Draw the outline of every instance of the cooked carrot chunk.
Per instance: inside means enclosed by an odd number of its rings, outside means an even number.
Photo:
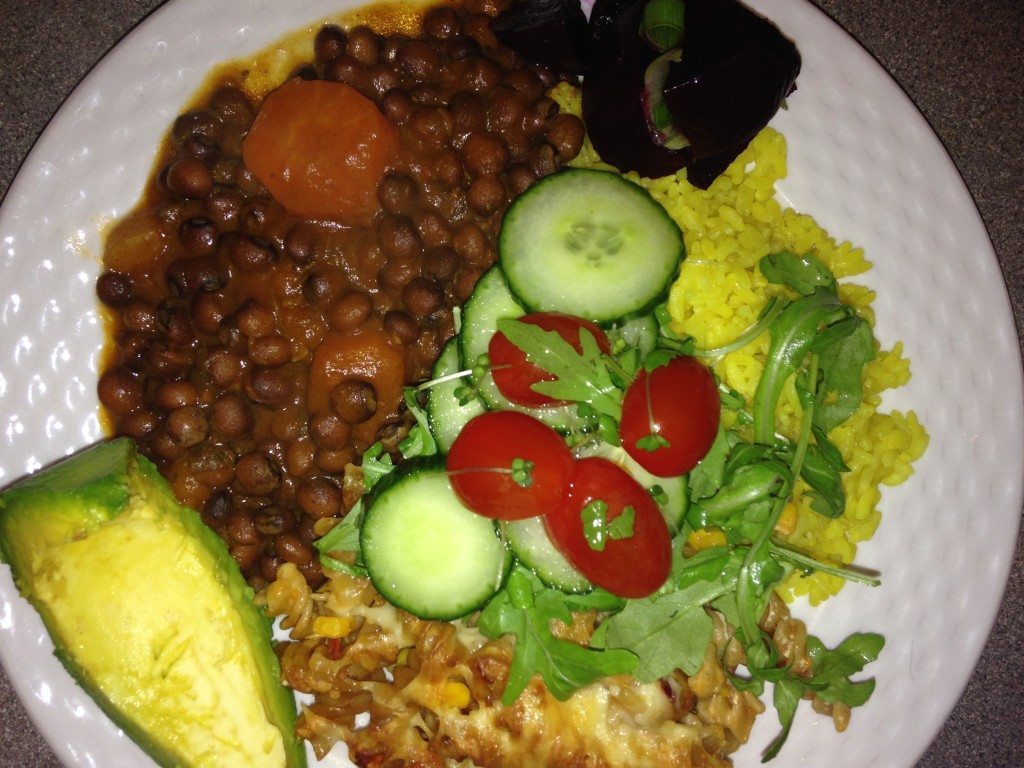
[[[326,81],[307,81],[292,79],[272,92],[265,99],[243,144],[243,159],[246,165],[272,194],[290,213],[307,218],[332,220],[347,224],[365,222],[377,208],[376,187],[399,150],[398,132],[371,101],[346,84]]]

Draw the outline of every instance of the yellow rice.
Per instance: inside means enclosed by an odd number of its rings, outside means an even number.
[[[860,248],[837,242],[809,216],[781,206],[774,196],[776,182],[787,174],[785,137],[767,127],[706,192],[687,183],[684,174],[652,180],[629,174],[629,178],[647,188],[682,227],[688,255],[669,296],[669,308],[677,330],[693,336],[699,349],[726,345],[755,321],[767,297],[779,289],[768,285],[756,265],[763,256],[777,251],[812,252],[841,279],[866,272],[871,267]],[[882,350],[866,368],[862,404],[856,413],[829,435],[851,470],[842,477],[848,503],[844,515],[832,521],[812,510],[800,482],[794,492],[798,513],[795,532],[786,538],[794,547],[818,559],[840,565],[853,562],[857,544],[871,537],[880,522],[880,485],[897,485],[911,476],[913,462],[923,454],[929,437],[913,412],[880,412],[881,392],[906,384],[910,375],[909,361],[902,356],[902,343],[889,350]],[[769,341],[767,333],[755,341],[719,359],[714,368],[724,383],[751,399],[758,383]],[[845,581],[818,572],[807,578],[795,573],[782,585],[783,598],[806,595],[812,606],[837,593]],[[779,432],[794,437],[800,420],[801,411],[791,380],[787,385],[777,413]],[[873,292],[862,286],[843,281],[839,295],[873,325]],[[579,91],[563,83],[551,93],[563,110],[580,115]],[[604,168],[588,140],[573,165]]]

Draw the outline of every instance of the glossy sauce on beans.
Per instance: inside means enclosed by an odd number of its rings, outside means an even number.
[[[245,71],[227,72],[197,106],[176,119],[143,202],[110,232],[96,293],[109,312],[110,343],[98,390],[112,433],[131,435],[168,478],[179,498],[202,513],[256,587],[273,578],[280,563],[294,562],[313,585],[324,579],[312,547],[319,521],[343,516],[351,502],[343,492],[343,472],[372,442],[399,433],[402,385],[428,376],[433,361],[453,331],[452,308],[466,299],[477,279],[496,259],[495,242],[500,219],[513,196],[579,153],[584,131],[577,118],[561,115],[544,91],[559,79],[553,72],[525,66],[490,33],[489,20],[500,9],[488,0],[471,0],[462,6],[443,6],[423,11],[417,35],[375,31],[365,24],[324,26],[314,38],[312,59],[295,68],[293,76],[347,83],[368,98],[398,130],[400,149],[374,192],[378,206],[371,222],[358,226],[300,219],[283,210],[241,159],[242,143],[260,106],[247,92]],[[362,18],[387,19],[386,10]],[[375,23],[383,31],[401,26]]]

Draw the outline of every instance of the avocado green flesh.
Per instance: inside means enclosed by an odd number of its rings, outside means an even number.
[[[11,565],[18,588],[40,612],[62,662],[114,721],[162,765],[272,768],[305,766],[305,752],[293,736],[295,708],[293,696],[281,685],[279,666],[270,644],[270,624],[252,601],[252,593],[223,543],[192,511],[180,506],[153,466],[137,454],[128,440],[102,444],[17,484],[0,495],[0,554]]]

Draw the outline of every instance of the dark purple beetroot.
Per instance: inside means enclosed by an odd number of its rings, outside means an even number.
[[[640,37],[639,28],[646,0],[597,0],[590,19],[593,36],[592,61],[583,83],[584,116],[588,132],[601,158],[622,170],[633,170],[645,176],[663,176],[687,167],[689,180],[697,187],[707,188],[770,120],[786,96],[792,92],[801,61],[795,46],[772,24],[733,0],[687,0],[681,62],[671,64],[663,93],[677,129],[689,140],[689,147],[670,151],[656,143],[649,128],[642,103],[645,69],[658,54]]]
[[[582,74],[588,60],[590,37],[587,20],[578,0],[514,0],[511,5],[492,22],[492,31],[505,45],[514,50],[529,62],[548,66],[557,71]]]

